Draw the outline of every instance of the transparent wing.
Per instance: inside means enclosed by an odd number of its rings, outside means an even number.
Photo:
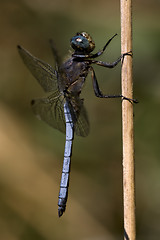
[[[80,113],[77,119],[75,126],[75,131],[76,135],[80,136],[85,137],[89,134],[89,123],[87,114],[86,110],[84,106],[82,106],[81,109]]]
[[[76,135],[80,136],[85,137],[89,134],[89,122],[86,109],[85,108],[82,100],[78,98],[78,99],[71,100],[69,105],[72,117],[74,123],[74,127]]]
[[[59,92],[57,92],[46,98],[32,100],[32,108],[34,113],[39,119],[44,121],[52,127],[57,129],[64,133],[66,128],[65,124],[64,107],[64,100],[65,102],[64,96],[59,94]],[[69,105],[74,125],[75,132],[78,136],[82,136],[85,137],[88,135],[89,131],[89,123],[86,111],[82,103],[76,112],[74,108],[73,109],[73,105],[71,101],[69,101]]]
[[[65,120],[63,106],[63,100],[65,100],[61,97],[58,97],[58,94],[55,98],[55,94],[49,97],[40,99],[32,100],[32,102],[31,103],[34,114],[40,119],[44,121],[50,125],[50,126],[59,130],[64,133],[65,133]]]
[[[54,39],[50,39],[50,41],[49,41],[53,56],[55,60],[57,65],[60,66],[61,64],[61,59],[58,53],[56,47],[55,49],[55,44],[53,40]]]
[[[63,107],[64,103],[64,98],[63,94],[61,94],[59,90],[59,86],[57,80],[57,72],[48,64],[33,56],[26,50],[20,46],[18,46],[18,50],[21,57],[23,61],[32,74],[38,81],[42,87],[47,93],[53,91],[53,94],[47,98],[32,100],[32,107],[33,111],[38,118],[44,121],[54,128],[59,130],[65,134],[65,119]],[[82,102],[79,98],[75,98],[70,96],[69,104],[74,124],[75,133],[80,136],[84,137],[88,135],[89,131],[89,124],[87,114]]]
[[[56,91],[58,88],[57,76],[57,72],[48,64],[35,57],[32,55],[26,50],[20,46],[18,46],[18,50],[21,57],[24,63],[30,71],[34,77],[38,80],[39,83],[46,92]]]

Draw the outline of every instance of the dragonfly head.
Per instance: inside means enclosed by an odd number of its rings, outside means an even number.
[[[93,40],[90,35],[86,32],[80,32],[80,33],[78,32],[73,38],[72,36],[71,42],[70,40],[72,48],[77,52],[88,53],[92,52],[94,50],[95,46],[95,44]]]

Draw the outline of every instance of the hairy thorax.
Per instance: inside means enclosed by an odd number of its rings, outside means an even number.
[[[89,67],[89,63],[86,61],[78,61],[75,59],[71,57],[71,58],[67,60],[64,64],[62,64],[59,70],[61,74],[60,75],[61,79],[65,86],[65,89],[69,91],[71,93],[76,93],[80,94],[84,84],[86,78],[88,74]]]

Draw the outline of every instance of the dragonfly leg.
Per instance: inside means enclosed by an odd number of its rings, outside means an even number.
[[[111,63],[104,62],[102,61],[92,60],[88,61],[91,63],[89,64],[95,64],[105,67],[110,68],[114,68],[121,60],[122,58],[122,62],[123,64],[124,57],[127,55],[132,56],[132,51],[130,51],[128,52],[123,54],[115,61]]]
[[[117,32],[115,35],[114,33],[114,36],[113,36],[109,39],[105,45],[102,50],[99,51],[91,56],[93,58],[95,58],[101,55],[102,55],[106,48],[115,36],[116,36],[117,36]]]
[[[104,61],[91,60],[92,65],[93,64],[95,64],[105,67],[110,68],[114,68],[121,60],[124,56],[122,54],[117,60],[111,63],[103,62]]]
[[[95,73],[93,68],[91,66],[91,70],[90,68],[92,74],[92,78],[94,91],[96,96],[100,98],[122,98],[122,100],[127,100],[132,103],[133,101],[133,103],[137,103],[139,102],[135,99],[128,98],[120,94],[121,95],[104,95],[100,89],[98,83]]]

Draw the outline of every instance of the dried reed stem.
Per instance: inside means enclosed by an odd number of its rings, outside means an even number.
[[[134,157],[134,146],[133,123],[133,104],[126,100],[122,101],[122,122],[123,154],[123,191],[124,213],[124,240],[136,240],[136,232],[135,209],[135,194]],[[132,0],[120,0],[121,8],[121,52],[124,53],[129,52],[132,48]],[[129,98],[133,98],[133,92],[132,69],[132,56],[125,56],[124,61],[122,67],[122,95]]]

